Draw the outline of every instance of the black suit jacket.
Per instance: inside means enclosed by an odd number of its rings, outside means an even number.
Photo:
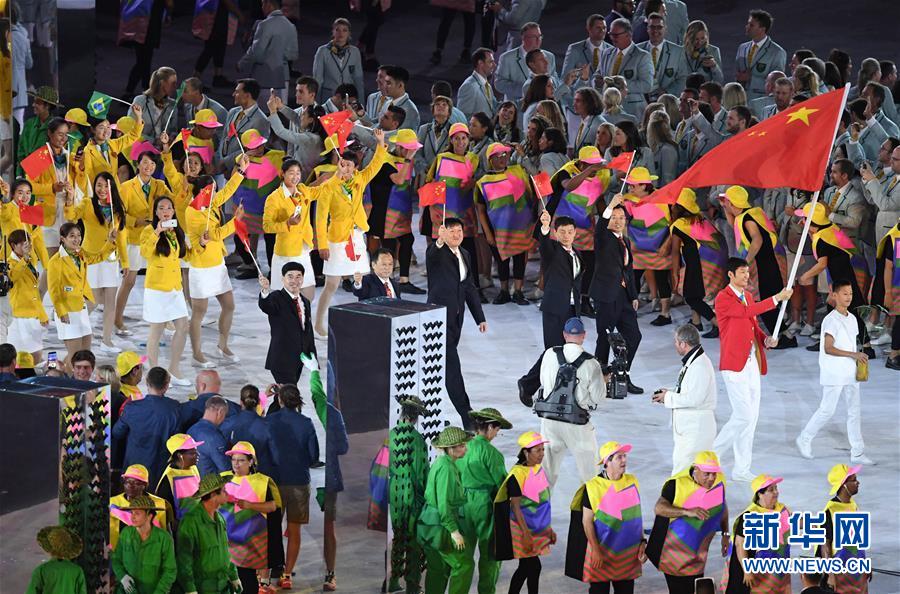
[[[384,286],[379,278],[374,273],[370,273],[361,278],[361,286],[358,290],[354,287],[353,292],[360,301],[378,297],[386,297],[386,292]],[[391,289],[393,293],[393,298],[399,299],[401,294],[399,284],[394,278],[389,279],[391,285]]]
[[[622,247],[618,239],[608,228],[609,220],[600,215],[597,221],[594,238],[595,242],[595,268],[589,291],[591,297],[595,302],[608,303],[615,301],[618,295],[623,279],[628,298],[633,301],[639,297],[634,283],[633,259],[628,238],[622,235],[629,252],[628,266],[624,266]]]
[[[259,296],[258,307],[267,314],[270,328],[270,342],[265,367],[269,370],[279,369],[294,371],[301,364],[300,357],[301,353],[311,353],[314,357],[316,352],[311,319],[311,309],[309,301],[301,295],[304,311],[304,324],[301,328],[300,320],[294,303],[289,293],[283,289],[276,291],[271,291],[267,297]]]
[[[537,231],[544,278],[544,293],[540,307],[541,311],[565,316],[569,311],[570,303],[574,301],[575,315],[580,315],[582,274],[584,270],[584,263],[577,251],[575,252],[580,264],[578,275],[574,277],[573,262],[572,257],[559,242],[550,238],[549,233],[545,236],[538,227]]]
[[[440,249],[435,241],[428,246],[426,253],[426,263],[428,287],[428,302],[439,305],[444,305],[447,309],[448,323],[456,322],[457,326],[462,326],[465,305],[467,305],[477,324],[486,321],[473,275],[470,254],[460,246],[459,250],[463,257],[466,268],[466,276],[463,282],[459,280],[458,260],[445,243]]]

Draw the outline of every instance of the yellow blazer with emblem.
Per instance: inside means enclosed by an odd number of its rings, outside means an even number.
[[[120,188],[120,194],[126,214],[126,220],[127,240],[129,245],[140,245],[142,232],[146,226],[136,226],[137,219],[153,220],[151,211],[154,200],[161,195],[172,196],[164,182],[154,178],[150,178],[150,191],[149,196],[145,197],[142,187],[142,183],[138,175],[122,184]]]
[[[329,185],[330,191],[322,193],[319,197],[316,216],[317,235],[321,248],[326,240],[331,243],[347,242],[355,225],[362,231],[368,231],[367,215],[362,205],[365,188],[380,170],[387,159],[387,152],[384,146],[379,146],[370,162],[366,167],[354,174],[353,178],[347,182],[350,188],[349,197],[344,191],[342,183],[338,182]],[[336,181],[339,176],[334,175]]]
[[[319,186],[298,185],[297,193],[292,196],[288,195],[286,186],[282,185],[268,196],[265,202],[263,217],[263,232],[276,234],[276,241],[273,254],[285,257],[296,257],[302,254],[304,246],[313,247],[313,229],[311,217],[311,204],[324,194],[339,190],[337,186],[337,177],[334,176]],[[288,221],[293,215],[298,204],[301,208],[300,221],[297,225],[289,225]]]
[[[178,248],[172,248],[168,256],[157,254],[156,247],[159,236],[157,236],[154,229],[148,225],[142,230],[140,238],[140,248],[141,254],[147,261],[145,284],[145,289],[151,289],[164,292],[175,291],[182,291],[182,278]],[[205,250],[199,245],[199,241],[194,245],[186,248],[184,259],[190,263]]]
[[[143,128],[143,121],[139,121],[133,130],[116,139],[107,140],[108,150],[108,161],[99,147],[92,139],[85,145],[83,162],[81,168],[85,173],[87,183],[92,186],[97,175],[104,171],[110,173],[118,183],[118,155],[125,152],[127,157],[132,145],[140,140]]]
[[[12,316],[18,318],[36,318],[42,323],[48,321],[48,316],[43,306],[38,283],[38,276],[28,266],[26,261],[11,253],[10,258],[9,275],[13,285],[9,293],[9,299]]]
[[[90,252],[99,252],[107,240],[110,228],[110,222],[100,223],[93,208],[93,204],[90,198],[85,198],[76,205],[66,205],[64,210],[65,218],[69,221],[81,220],[84,225],[85,236],[83,242],[83,248]],[[116,239],[114,252],[122,269],[127,269],[129,265],[126,234],[126,230],[120,230]],[[113,214],[114,223],[118,229],[117,215]]]
[[[115,245],[106,241],[100,252],[88,252],[83,248],[79,254],[81,262],[80,268],[62,246],[59,251],[50,258],[48,270],[48,290],[57,315],[61,316],[80,311],[85,308],[85,299],[94,302],[93,294],[87,279],[87,265],[101,262],[114,251]]]
[[[36,178],[26,177],[32,183],[32,191],[35,198],[35,205],[41,206],[44,211],[44,226],[55,226],[57,206],[56,195],[53,191],[53,184],[57,182],[57,171],[55,165],[49,167],[40,175]],[[74,187],[81,188],[84,192],[87,188],[86,176],[71,154],[68,160],[67,179]]]
[[[31,240],[34,253],[46,271],[49,261],[49,255],[45,245],[42,232],[39,229],[36,233],[34,225],[26,224],[21,221],[18,205],[14,200],[10,202],[0,205],[0,234],[6,242],[10,233],[15,230],[23,230],[27,233]],[[7,245],[8,253],[11,253],[11,248]]]
[[[192,268],[211,268],[222,264],[227,253],[224,240],[235,231],[234,218],[221,225],[221,208],[232,196],[237,190],[245,177],[236,170],[223,189],[215,193],[210,206],[211,212],[197,210],[190,206],[186,209],[184,221],[185,231],[191,246],[199,246],[201,237],[204,232],[208,231],[209,240],[204,251],[195,255],[190,262]]]

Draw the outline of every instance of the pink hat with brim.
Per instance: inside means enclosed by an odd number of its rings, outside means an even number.
[[[723,471],[719,465],[712,464],[694,464],[694,467],[704,472],[713,473],[719,473]]]
[[[494,142],[488,147],[487,156],[489,159],[495,155],[500,154],[507,153],[512,151],[511,147],[498,142]]]
[[[417,141],[412,142],[395,142],[396,145],[409,150],[417,150],[423,146],[422,144]]]
[[[195,449],[204,444],[206,441],[197,441],[193,439],[190,435],[181,445],[177,450],[186,450]]]
[[[229,456],[232,456],[236,454],[242,454],[256,458],[255,450],[252,445],[248,442],[244,441],[238,441],[231,450],[226,451],[225,454]]]
[[[533,431],[529,431],[524,433],[518,438],[517,443],[520,448],[529,449],[540,445],[550,443],[540,433]]]
[[[632,444],[624,444],[616,442],[607,442],[600,450],[601,459],[600,464],[604,464],[617,453],[628,453],[632,451]]]

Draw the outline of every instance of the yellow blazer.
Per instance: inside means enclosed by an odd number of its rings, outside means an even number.
[[[12,254],[11,249],[8,245],[8,236],[12,231],[21,229],[25,231],[31,239],[33,251],[46,271],[49,261],[49,255],[43,238],[43,234],[39,228],[36,232],[34,225],[26,224],[21,221],[18,205],[14,200],[0,205],[0,233],[3,241],[7,241],[7,254]],[[0,247],[0,254],[2,254],[2,247]]]
[[[115,245],[106,241],[100,252],[89,252],[83,249],[80,253],[81,264],[79,268],[63,247],[50,258],[48,273],[48,290],[56,312],[58,316],[81,311],[85,306],[85,299],[94,302],[93,294],[87,279],[87,265],[101,262],[109,256],[115,249]]]
[[[98,145],[92,139],[85,145],[82,169],[85,173],[87,183],[92,185],[98,174],[105,171],[111,174],[118,184],[118,157],[120,153],[126,152],[126,157],[134,143],[140,140],[143,127],[143,121],[139,121],[133,130],[118,138],[108,140],[108,160],[104,156]]]
[[[44,226],[51,226],[55,225],[57,207],[55,194],[52,187],[58,180],[55,166],[51,166],[34,180],[26,174],[26,178],[31,182],[36,205],[40,205],[44,211]],[[67,179],[74,187],[79,188],[86,193],[87,187],[86,176],[70,154],[67,173]]]
[[[175,206],[177,217],[180,222],[185,220],[186,212],[190,202],[193,198],[193,193],[192,186],[187,183],[186,177],[182,172],[178,170],[174,163],[171,152],[162,154],[163,168],[163,172],[168,182],[170,188]]]
[[[297,257],[303,253],[304,246],[313,247],[313,230],[311,212],[311,204],[324,194],[335,191],[339,191],[337,178],[334,177],[318,186],[298,185],[297,193],[289,196],[287,187],[283,184],[268,196],[265,202],[263,217],[263,232],[277,234],[273,254],[285,257]],[[288,225],[288,221],[293,215],[298,204],[301,208],[300,221],[297,225]]]
[[[145,197],[140,177],[137,176],[125,182],[120,187],[120,194],[126,214],[126,222],[127,240],[129,245],[141,245],[142,230],[149,225],[137,226],[136,221],[140,219],[152,220],[152,206],[155,199],[161,195],[172,196],[165,182],[151,177],[149,197]]]
[[[38,284],[38,275],[29,268],[28,261],[21,259],[11,252],[9,273],[13,286],[9,293],[9,299],[12,316],[18,318],[36,318],[42,323],[48,321],[48,316],[43,306]]]
[[[186,210],[185,218],[180,220],[184,222],[185,231],[191,246],[199,246],[201,236],[208,230],[209,240],[204,251],[195,255],[191,261],[191,267],[196,268],[211,268],[222,264],[228,252],[224,243],[225,239],[235,231],[234,218],[221,225],[221,208],[232,196],[237,190],[245,177],[236,170],[223,189],[215,193],[210,206],[211,212],[205,210],[199,211],[189,206]]]
[[[379,146],[368,165],[356,173],[348,183],[350,190],[349,197],[340,182],[331,184],[331,179],[322,186],[329,185],[330,191],[324,192],[319,196],[316,217],[317,236],[321,247],[326,239],[331,243],[345,242],[349,239],[354,226],[363,231],[368,231],[367,215],[362,205],[365,188],[387,160],[387,151],[383,146]]]
[[[156,248],[157,242],[159,238],[156,234],[154,229],[148,225],[142,230],[140,238],[140,248],[141,254],[147,261],[145,284],[145,289],[151,289],[165,292],[174,291],[182,291],[182,278],[180,264],[180,259],[177,248],[171,249],[168,256],[157,255]],[[203,253],[204,248],[198,243],[187,248],[184,259],[190,263],[199,255]]]
[[[84,225],[85,235],[82,246],[90,252],[99,252],[106,242],[111,226],[110,222],[100,223],[93,208],[93,204],[90,198],[85,197],[82,201],[73,206],[66,205],[64,209],[65,218],[69,221],[81,220]],[[117,236],[114,251],[122,269],[127,269],[129,265],[126,234],[126,230],[120,230]],[[118,216],[113,212],[113,220],[118,228]]]

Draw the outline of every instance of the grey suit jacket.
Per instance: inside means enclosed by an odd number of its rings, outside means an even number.
[[[588,38],[568,46],[562,66],[561,75],[564,76],[570,71],[586,64],[593,70],[593,47]],[[599,52],[600,56],[612,46],[605,41],[602,41],[599,48]],[[599,55],[598,57],[598,66],[599,64]]]
[[[784,49],[770,38],[769,36],[755,52],[751,65],[747,63],[748,54],[753,42],[749,41],[743,43],[739,46],[736,56],[736,66],[738,71],[749,71],[750,79],[745,85],[748,101],[766,95],[765,82],[769,73],[776,70],[785,71],[786,53]]]
[[[678,97],[684,88],[686,78],[690,73],[683,47],[665,39],[660,47],[657,63],[654,69],[654,82],[650,95],[654,99],[660,95],[667,93]],[[638,47],[646,51],[651,57],[652,66],[652,47],[649,41],[637,44]]]
[[[862,148],[866,158],[874,168],[877,164],[878,153],[881,146],[888,137],[887,133],[876,118],[870,118],[866,124],[866,126],[859,134],[858,142]]]
[[[822,202],[831,208],[829,219],[843,230],[851,239],[863,241],[871,245],[873,244],[872,227],[869,221],[869,211],[872,207],[868,203],[863,194],[853,183],[849,183],[832,207],[831,204],[838,189],[833,186],[826,188]]]
[[[375,91],[368,96],[365,103],[366,117],[370,123],[374,123],[377,124],[379,119],[386,109],[390,102],[390,98],[385,96],[379,91]]]
[[[720,84],[724,84],[724,75],[721,67],[722,65],[721,53],[718,47],[713,45],[707,45],[706,48],[699,52],[696,59],[686,47],[685,49],[685,59],[688,65],[689,73],[697,73],[703,75],[706,81],[712,81]],[[706,57],[712,57],[716,64],[711,68],[704,67],[702,63]]]
[[[520,29],[527,22],[539,22],[541,14],[546,4],[546,0],[512,0],[509,8],[502,8],[495,16],[495,33],[499,51],[516,47],[521,43]]]
[[[404,121],[400,127],[402,129],[418,130],[420,123],[420,114],[414,102],[410,99],[408,94],[406,94],[395,100],[389,100],[389,102],[385,104],[384,109],[387,109],[387,104],[392,104],[403,109],[406,114]]]
[[[155,106],[151,109],[148,104],[152,102],[147,95],[142,94],[135,97],[132,103],[140,105],[143,107],[142,118],[144,125],[142,133],[142,139],[147,140],[155,140],[163,131],[164,126],[171,138],[177,133],[179,124],[177,116],[172,114],[176,109],[176,102],[171,98],[167,98],[167,103],[162,110],[157,110]],[[128,115],[134,118],[135,115],[129,106]],[[169,120],[168,127],[166,127],[167,120]]]
[[[448,134],[450,123],[449,121],[444,124],[439,134],[435,133],[434,122],[423,124],[418,128],[417,135],[418,141],[424,146],[416,152],[414,159],[416,174],[425,174],[428,170],[438,154],[449,150],[449,143]]]
[[[522,96],[522,86],[530,75],[530,71],[525,62],[525,55],[520,45],[501,54],[495,73],[495,88],[504,95],[504,100],[518,101]],[[547,58],[550,72],[557,73],[555,56],[547,50],[542,50],[543,54]]]
[[[230,171],[233,167],[236,155],[240,154],[241,150],[238,142],[238,138],[234,137],[228,138],[228,131],[232,122],[235,122],[235,127],[238,137],[244,132],[251,129],[255,129],[267,138],[270,133],[270,126],[267,118],[255,104],[244,117],[237,121],[238,115],[244,110],[239,106],[233,107],[228,113],[222,129],[222,140],[219,147],[219,156],[226,171]]]
[[[623,76],[627,82],[628,93],[623,102],[623,109],[640,120],[647,104],[646,97],[653,87],[653,68],[650,54],[633,43],[626,51],[617,74]],[[602,87],[597,78],[614,75],[613,70],[618,51],[615,47],[611,47],[606,53],[601,56],[599,67],[594,76],[594,87]]]
[[[346,47],[343,59],[338,58],[336,54],[331,51],[331,43],[319,47],[314,55],[312,76],[319,82],[319,91],[317,97],[320,103],[324,102],[331,98],[337,86],[344,84],[353,84],[360,98],[364,96],[364,90],[363,69],[360,51],[356,46],[351,45]]]
[[[252,43],[238,63],[238,70],[257,80],[262,88],[284,89],[289,78],[289,63],[298,59],[299,54],[296,28],[283,14],[281,10],[274,10],[263,20],[257,22]]]
[[[896,224],[900,215],[900,176],[894,174],[882,180],[875,179],[864,183],[864,193],[866,200],[877,208],[874,234],[875,242],[879,241]]]
[[[767,96],[759,97],[750,101],[748,106],[751,111],[751,113],[761,121],[766,118],[765,111],[767,107],[774,105],[774,97],[770,95],[765,95]]]
[[[571,139],[571,144],[576,155],[582,147],[595,144],[597,130],[601,124],[606,121],[604,117],[599,115],[590,115],[585,117],[576,129]],[[577,134],[579,129],[581,129],[581,135]]]
[[[687,6],[682,0],[664,0],[666,11],[666,40],[681,45],[683,42],[688,23],[689,23]],[[641,0],[635,9],[631,24],[635,26],[645,14],[645,1]]]
[[[491,89],[489,97],[485,88],[472,72],[463,82],[458,89],[457,96],[456,105],[467,117],[471,117],[474,113],[483,112],[493,119],[498,103],[495,92]],[[486,84],[490,84],[489,80]]]

